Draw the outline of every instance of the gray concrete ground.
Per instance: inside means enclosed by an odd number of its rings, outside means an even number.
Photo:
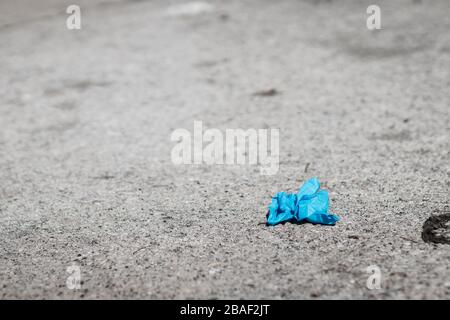
[[[449,212],[450,1],[318,1],[309,0],[212,2],[213,10],[195,15],[167,15],[180,1],[16,1],[0,2],[0,292],[2,298],[318,298],[349,299],[450,298],[450,246],[423,242],[421,235],[423,222],[430,216]],[[171,132],[177,128],[192,129],[194,119],[214,128],[280,128],[280,171],[274,176],[261,176],[256,166],[175,166],[171,161]],[[332,211],[343,218],[335,227],[287,224],[269,228],[263,224],[270,197],[278,191],[295,191],[304,180],[316,175],[330,193]],[[75,2],[82,8],[82,30],[67,31],[65,7]],[[382,8],[382,30],[370,32],[366,27],[366,7],[375,2]],[[382,274],[381,290],[368,290],[366,267],[377,264]],[[81,267],[81,290],[66,288],[67,268],[74,264]],[[280,94],[260,98],[252,93],[273,88]]]

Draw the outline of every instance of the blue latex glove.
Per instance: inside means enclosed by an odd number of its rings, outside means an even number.
[[[276,225],[276,224],[289,221],[300,222],[304,220],[314,224],[334,225],[340,219],[337,216],[327,213],[329,204],[328,192],[320,189],[320,182],[314,177],[309,180],[302,185],[297,194],[288,194],[284,192],[280,192],[275,196],[272,199],[267,216],[267,225]]]

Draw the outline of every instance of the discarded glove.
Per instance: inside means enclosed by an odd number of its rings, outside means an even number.
[[[284,192],[280,192],[275,196],[272,199],[267,216],[267,225],[275,225],[280,223],[289,221],[300,222],[304,220],[314,224],[334,225],[339,219],[339,217],[332,214],[327,213],[329,204],[328,192],[324,190],[320,190],[320,184],[317,178],[313,177],[302,185],[297,194],[289,194]]]

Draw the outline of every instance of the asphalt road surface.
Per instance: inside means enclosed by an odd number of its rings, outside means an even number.
[[[375,1],[251,0],[186,4],[181,1],[16,1],[0,2],[0,298],[111,298],[352,299],[450,298],[450,245],[423,241],[422,228],[429,216],[449,213],[450,141],[450,1],[376,1],[381,8],[381,30],[366,29],[367,7]],[[261,175],[256,165],[175,165],[171,160],[171,133],[178,128],[193,130],[194,119],[211,128],[280,128],[280,169],[275,175]],[[294,192],[302,182],[315,175],[330,193],[331,211],[342,218],[335,226],[304,224],[265,225],[267,206],[277,191]],[[66,7],[74,2],[81,7],[81,30],[66,29]],[[380,270],[381,289],[367,287],[370,270]],[[72,289],[73,277],[79,280],[80,289]]]

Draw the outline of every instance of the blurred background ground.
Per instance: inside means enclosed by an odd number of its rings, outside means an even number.
[[[209,10],[195,14],[173,14],[183,1],[76,1],[82,12],[82,30],[67,30],[65,8],[75,1],[0,1],[0,298],[315,298],[359,298],[382,299],[417,298],[450,298],[450,254],[449,245],[424,243],[421,236],[423,222],[430,216],[449,212],[449,177],[450,1],[376,1],[382,12],[382,30],[370,31],[366,28],[366,9],[373,1],[254,0],[209,2]],[[192,129],[194,119],[211,128],[280,128],[280,171],[274,176],[261,176],[256,166],[174,166],[170,158],[172,130],[182,128]],[[295,191],[303,181],[316,175],[330,192],[331,210],[343,219],[334,227],[286,224],[274,227],[264,226],[266,210],[272,195],[279,191]],[[380,291],[366,288],[367,266],[378,265],[383,275]],[[67,266],[80,265],[82,285],[79,291],[66,288]],[[260,97],[253,93],[276,88],[276,95]]]

